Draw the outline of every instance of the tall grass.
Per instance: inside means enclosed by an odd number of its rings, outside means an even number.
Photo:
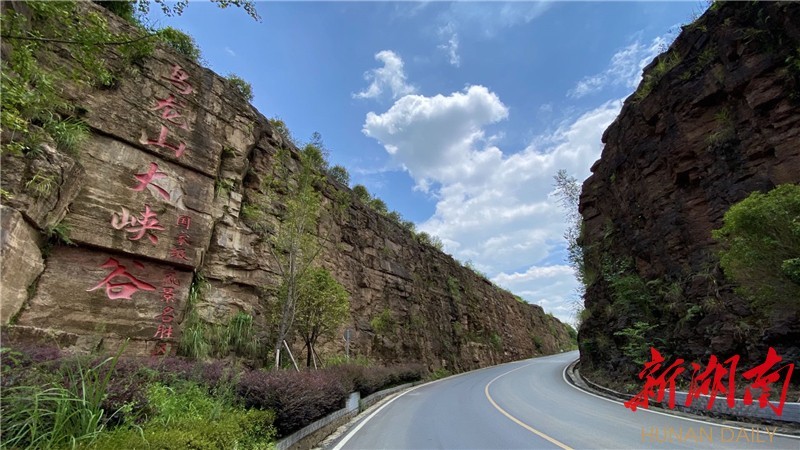
[[[95,440],[105,427],[105,412],[102,406],[112,374],[124,347],[115,356],[107,358],[92,368],[85,368],[79,361],[74,365],[66,365],[63,370],[65,385],[52,383],[42,386],[15,386],[4,390],[1,421],[3,430],[0,444],[1,448],[26,448],[30,449],[75,448],[80,444],[88,444]]]

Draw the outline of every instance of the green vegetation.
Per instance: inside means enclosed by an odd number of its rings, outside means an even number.
[[[352,191],[358,200],[369,207],[376,212],[387,218],[407,231],[420,243],[431,246],[442,252],[444,248],[443,243],[440,238],[421,231],[418,232],[413,222],[404,220],[401,214],[395,211],[390,211],[384,201],[371,195],[365,186],[358,184],[352,187]]]
[[[226,80],[228,84],[232,86],[234,90],[249,102],[251,102],[254,97],[251,84],[235,74],[232,73],[226,76]]]
[[[361,202],[367,205],[371,199],[371,196],[366,187],[360,184],[356,184],[358,185],[353,186],[352,191]]]
[[[560,204],[564,208],[567,221],[567,228],[563,236],[567,242],[568,260],[579,282],[578,292],[576,298],[572,303],[572,312],[578,319],[579,327],[582,322],[580,318],[584,309],[583,302],[583,295],[591,280],[587,272],[584,257],[584,250],[580,243],[583,220],[579,210],[581,186],[577,179],[561,168],[554,177],[555,183],[555,192]]]
[[[623,354],[637,365],[640,366],[648,361],[650,354],[649,350],[655,340],[652,331],[657,326],[641,321],[637,321],[633,326],[614,333],[615,336],[620,336],[625,338],[626,343],[622,348]]]
[[[457,279],[450,276],[447,281],[448,291],[451,297],[456,301],[460,301],[461,297],[461,290],[460,285]]]
[[[223,396],[212,396],[205,387],[186,381],[180,381],[170,386],[159,383],[149,385],[146,392],[147,400],[153,413],[149,419],[141,424],[122,426],[99,436],[96,442],[87,448],[97,449],[148,448],[154,444],[163,449],[183,449],[187,448],[204,449],[231,448],[264,449],[272,448],[275,432],[273,426],[274,412],[251,409],[244,409]]]
[[[62,220],[62,221],[56,224],[45,229],[45,235],[51,243],[52,242],[59,243],[69,245],[76,245],[70,238],[71,228],[69,225]]]
[[[179,54],[197,63],[201,60],[201,53],[194,38],[180,30],[170,27],[165,27],[157,32],[158,39],[169,48]]]
[[[678,65],[681,61],[680,55],[673,51],[665,55],[658,56],[658,60],[655,66],[645,73],[643,80],[634,95],[635,101],[640,101],[649,95],[652,90],[664,76]]]
[[[384,309],[380,314],[376,316],[371,319],[370,324],[374,331],[378,334],[386,335],[394,332],[395,325],[396,325],[390,309]]]
[[[68,383],[47,382],[42,385],[19,385],[4,389],[3,396],[2,432],[2,448],[57,448],[74,447],[78,444],[90,443],[98,437],[105,427],[102,404],[111,378],[111,374],[118,361],[119,353],[116,357],[108,358],[91,368],[85,368],[79,360],[76,365],[66,366],[60,374]]]
[[[35,173],[31,179],[26,182],[25,187],[28,191],[32,192],[36,197],[49,197],[58,187],[58,183],[54,175],[44,175],[41,173]]]
[[[331,167],[328,173],[335,181],[345,186],[349,186],[350,181],[350,177],[349,173],[346,168],[340,165],[336,165]]]
[[[295,328],[304,341],[307,351],[307,367],[311,367],[314,357],[314,346],[320,337],[333,337],[339,327],[349,315],[349,295],[342,285],[324,268],[311,268],[303,275],[298,287],[298,293]]]
[[[784,184],[766,193],[755,192],[729,209],[724,216],[724,225],[713,233],[714,238],[720,241],[723,247],[720,261],[726,276],[738,284],[740,294],[749,299],[754,306],[772,311],[776,308],[797,310],[799,306],[797,300],[800,296],[800,257],[800,185]]]
[[[432,236],[424,231],[421,231],[415,234],[416,240],[421,243],[435,248],[440,251],[443,251],[443,243],[440,238],[436,236]]]
[[[297,142],[288,128],[284,121],[278,117],[274,117],[267,120],[273,128],[275,128],[278,133],[281,137],[285,143],[293,145],[298,148]]]
[[[165,16],[177,16],[181,15],[189,4],[189,0],[170,1],[166,0],[95,0],[95,2],[108,9],[121,17],[131,23],[138,23],[137,14],[145,17],[149,13],[151,4],[156,4]],[[246,13],[256,21],[260,21],[261,19],[257,11],[253,0],[211,0],[211,2],[223,9],[233,6],[244,9]]]
[[[430,374],[429,379],[432,380],[437,380],[451,376],[452,374],[450,371],[444,368],[439,368]]]
[[[78,14],[76,2],[60,2],[24,2],[30,10],[30,17],[17,13],[11,8],[5,8],[0,20],[5,42],[10,43],[13,49],[2,62],[2,101],[0,126],[3,134],[2,153],[23,154],[37,151],[38,147],[50,139],[54,140],[58,149],[74,155],[88,135],[86,126],[76,115],[76,108],[63,96],[62,87],[67,84],[110,87],[116,77],[103,56],[106,42],[119,42],[115,46],[128,64],[153,50],[148,40],[125,35],[118,35],[109,31],[107,21],[98,13]],[[69,64],[57,58],[58,45],[68,48]]]
[[[717,112],[714,117],[717,124],[717,129],[707,137],[707,143],[711,146],[722,146],[736,138],[735,124],[731,114],[730,110],[726,107]]]

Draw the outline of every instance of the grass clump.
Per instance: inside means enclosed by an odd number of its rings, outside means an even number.
[[[665,55],[660,55],[655,66],[653,67],[645,74],[642,82],[634,95],[635,101],[640,101],[649,95],[653,89],[664,76],[678,65],[681,61],[681,57],[674,51],[673,51]]]

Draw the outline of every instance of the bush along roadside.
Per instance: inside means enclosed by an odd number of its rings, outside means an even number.
[[[150,448],[154,445],[164,449],[270,448],[277,438],[287,435],[343,407],[350,392],[358,391],[363,396],[396,385],[421,380],[425,374],[424,366],[414,364],[382,367],[347,364],[322,369],[299,372],[278,370],[266,371],[233,365],[230,361],[197,362],[178,357],[144,358],[64,355],[56,348],[16,346],[2,348],[2,381],[3,401],[0,410],[2,430],[0,448],[76,448],[95,449]]]

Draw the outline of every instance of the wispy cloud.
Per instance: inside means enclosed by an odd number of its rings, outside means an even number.
[[[458,52],[459,46],[458,34],[454,30],[452,26],[447,26],[439,29],[439,35],[446,39],[446,41],[438,46],[438,48],[444,51],[447,55],[450,64],[456,67],[460,67],[460,56]]]
[[[566,94],[572,98],[580,98],[603,90],[613,86],[622,86],[633,89],[640,83],[643,68],[668,46],[668,36],[658,36],[648,44],[644,44],[639,40],[616,52],[612,57],[606,69],[600,73],[583,78]]]
[[[227,54],[233,57],[237,56],[236,55],[236,53],[230,48],[226,46],[224,49]]]
[[[363,74],[365,79],[370,82],[369,86],[360,92],[353,94],[353,97],[365,99],[370,98],[378,98],[385,92],[390,92],[392,99],[415,92],[416,88],[406,82],[406,76],[404,72],[404,64],[401,57],[390,50],[384,50],[375,54],[375,59],[383,63],[383,67],[372,69]]]
[[[550,7],[553,2],[508,2],[504,3],[490,2],[453,2],[448,9],[441,14],[440,18],[445,24],[453,27],[457,31],[468,31],[474,35],[490,38],[497,34],[500,30],[529,23],[544,14]]]

